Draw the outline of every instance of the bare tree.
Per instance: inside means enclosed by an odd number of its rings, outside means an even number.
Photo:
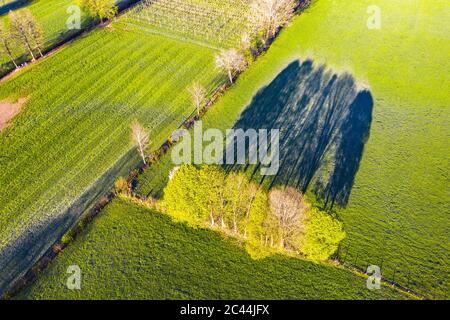
[[[16,42],[21,43],[31,56],[33,61],[37,58],[36,57],[33,50],[37,50],[42,57],[43,34],[43,30],[32,14],[30,10],[25,9],[18,12],[10,11],[9,15],[10,21],[10,28],[11,36]]]
[[[304,199],[301,193],[300,193],[294,188],[289,187],[285,189],[275,189],[270,192],[269,197],[269,201],[271,212],[277,223],[278,238],[280,247],[285,248],[293,247],[292,243],[294,242],[296,238],[303,230],[303,226],[302,222],[309,207],[308,203]]]
[[[249,20],[256,33],[262,33],[264,42],[266,45],[268,41],[275,36],[277,31],[282,27],[289,23],[293,16],[295,9],[298,4],[298,0],[255,0],[251,5]]]
[[[233,78],[235,74],[241,72],[246,68],[247,62],[244,56],[235,49],[230,49],[222,52],[216,56],[216,66],[221,69],[225,71],[228,75],[230,82],[233,83]]]
[[[200,111],[206,100],[206,90],[203,86],[198,83],[194,83],[189,89],[189,93],[191,94],[191,98],[193,103],[196,108],[197,112],[197,115],[200,116]]]
[[[2,52],[7,55],[16,68],[18,68],[18,66],[15,61],[14,56],[11,49],[11,44],[12,40],[8,30],[5,27],[4,23],[0,20],[0,52]]]
[[[132,138],[133,142],[137,147],[140,155],[144,163],[145,165],[146,163],[146,156],[145,151],[148,146],[149,142],[149,136],[146,132],[143,126],[137,121],[136,121],[131,125],[132,133]]]

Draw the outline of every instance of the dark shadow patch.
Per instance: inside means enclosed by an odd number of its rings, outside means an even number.
[[[373,101],[371,93],[365,89],[359,89],[354,78],[349,73],[339,74],[334,73],[323,66],[314,66],[312,61],[308,60],[303,62],[295,61],[288,66],[267,86],[258,92],[235,125],[234,129],[280,129],[280,168],[275,176],[258,176],[259,172],[258,167],[245,165],[234,165],[226,169],[251,171],[252,178],[268,185],[269,188],[279,185],[293,186],[303,192],[311,189],[324,204],[324,208],[331,209],[335,203],[343,207],[347,205],[356,174],[363,154],[364,146],[368,139],[372,117]]]

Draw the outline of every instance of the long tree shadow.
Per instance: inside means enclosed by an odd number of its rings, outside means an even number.
[[[245,165],[244,169],[248,171],[252,170],[252,176],[271,187],[279,185],[293,186],[305,193],[309,188],[323,201],[326,208],[331,209],[335,203],[343,206],[347,205],[349,197],[369,133],[372,119],[373,100],[370,92],[366,89],[359,89],[355,79],[348,73],[338,74],[326,69],[323,65],[315,67],[311,60],[293,62],[287,67],[267,86],[258,92],[235,125],[234,129],[280,129],[280,168],[275,176],[258,177],[259,167]],[[235,165],[232,169],[243,169]]]

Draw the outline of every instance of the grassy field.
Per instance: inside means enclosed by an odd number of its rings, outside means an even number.
[[[0,278],[10,273],[16,273],[19,264],[31,262],[44,247],[61,235],[86,206],[110,188],[115,177],[126,172],[138,162],[137,153],[133,150],[130,135],[130,123],[137,118],[149,131],[153,147],[159,146],[193,109],[187,89],[196,80],[212,90],[225,80],[214,67],[214,50],[193,44],[166,38],[128,27],[124,30],[119,22],[109,27],[93,32],[48,58],[2,83],[0,90],[0,100],[14,101],[20,97],[28,97],[27,103],[20,114],[13,119],[11,126],[0,133],[0,253],[3,266]]]
[[[0,19],[8,23],[7,13],[11,10],[15,11],[26,8],[30,10],[44,29],[44,46],[47,50],[58,45],[77,34],[80,30],[68,30],[66,23],[70,15],[67,11],[70,6],[75,4],[74,0],[18,0],[11,1],[0,7]],[[12,63],[9,63],[7,57],[0,56],[0,76],[13,68]],[[81,31],[93,23],[93,21],[81,11]],[[29,58],[23,56],[24,53],[23,49],[16,48],[15,52],[18,58],[21,63]],[[121,6],[134,1],[132,0],[117,0],[116,3]]]
[[[379,292],[366,289],[366,280],[347,271],[330,266],[308,262],[298,259],[276,256],[256,262],[231,239],[227,240],[215,232],[190,228],[182,224],[173,223],[168,216],[130,204],[126,200],[116,199],[100,215],[82,236],[67,248],[31,288],[18,297],[22,299],[345,299],[403,299],[408,297],[388,287],[384,287]],[[67,290],[67,268],[71,265],[78,265],[82,271],[82,282],[80,291]]]
[[[263,57],[242,76],[238,83],[205,117],[204,127],[229,128],[245,117],[245,113],[239,117],[240,112],[247,107],[270,107],[273,96],[266,96],[278,81],[287,75],[281,72],[296,59],[311,59],[316,67],[322,64],[336,72],[349,72],[357,85],[368,89],[373,99],[369,138],[362,155],[356,164],[358,169],[346,208],[333,207],[344,223],[347,236],[338,256],[346,262],[364,269],[370,264],[380,265],[385,276],[430,297],[447,297],[450,291],[448,258],[450,250],[448,238],[449,223],[448,219],[450,194],[448,189],[449,145],[450,130],[448,124],[449,116],[448,75],[441,70],[448,70],[449,64],[446,54],[449,50],[448,27],[440,23],[449,19],[445,1],[416,2],[412,1],[365,1],[346,3],[342,1],[319,0],[280,35],[267,54]],[[168,173],[159,170],[170,167],[168,156],[165,162],[142,176],[137,190],[144,195],[151,194],[158,196]],[[382,13],[382,29],[369,31],[366,24],[368,18],[367,7],[373,4],[379,5]],[[300,151],[295,145],[290,154],[299,155]],[[295,118],[291,126],[300,122]],[[308,193],[313,196],[310,188]]]

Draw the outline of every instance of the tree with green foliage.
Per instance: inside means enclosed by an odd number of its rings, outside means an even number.
[[[115,4],[115,0],[78,0],[77,2],[83,10],[90,16],[95,19],[99,19],[102,24],[106,20],[113,18],[118,12],[118,8]]]
[[[144,127],[137,121],[136,121],[131,125],[132,135],[132,139],[133,143],[137,146],[138,150],[144,164],[147,164],[146,159],[146,150],[148,147],[150,141],[148,133],[146,132]]]
[[[14,64],[15,68],[19,68],[16,62],[15,61],[14,56],[12,50],[12,39],[9,31],[4,24],[3,21],[0,21],[0,53],[2,53],[6,55],[10,61]]]
[[[10,23],[10,30],[11,38],[16,42],[21,44],[24,48],[31,56],[33,61],[37,59],[34,51],[37,50],[40,56],[43,56],[42,49],[43,51],[44,34],[43,30],[41,26],[34,17],[29,9],[24,9],[17,12],[10,11],[9,15]]]
[[[218,223],[220,223],[220,229],[226,229],[227,225],[225,219],[225,207],[226,201],[224,191],[225,178],[226,178],[225,172],[216,166],[203,166],[199,171],[199,184],[197,192],[197,203],[202,211],[208,215],[209,219],[209,224],[213,227]]]
[[[346,235],[343,229],[342,223],[327,213],[314,208],[308,211],[305,221],[305,228],[300,243],[300,251],[308,257],[308,259],[322,261],[328,259],[331,255],[335,253],[340,242],[344,239]]]

